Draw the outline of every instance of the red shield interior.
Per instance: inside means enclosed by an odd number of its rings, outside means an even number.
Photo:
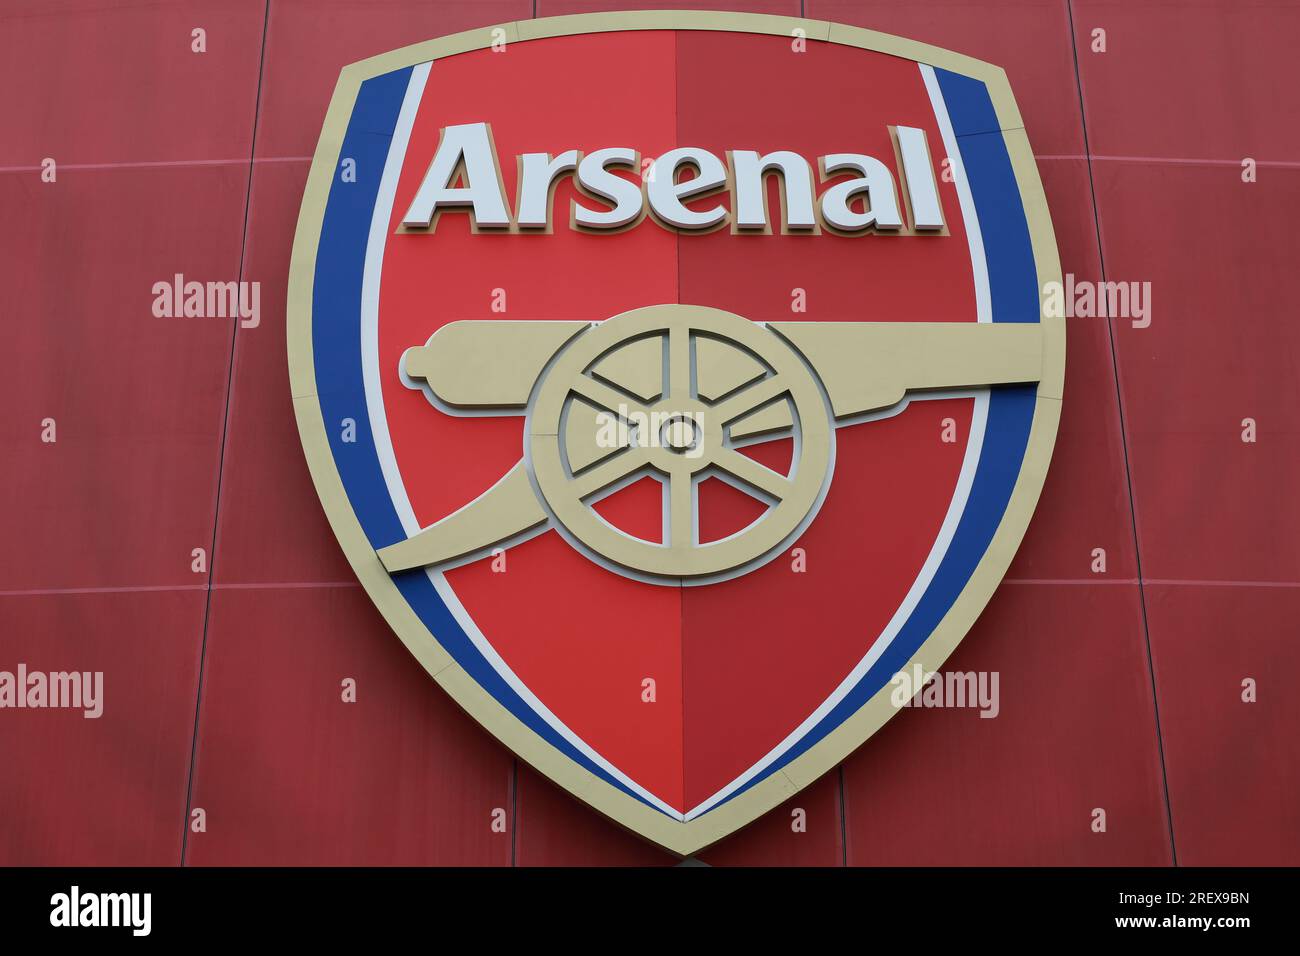
[[[508,665],[566,726],[622,771],[667,803],[685,812],[711,796],[778,744],[833,691],[893,615],[925,559],[950,502],[965,449],[970,399],[916,401],[895,417],[839,429],[834,479],[818,518],[794,545],[804,550],[806,571],[784,556],[737,580],[702,587],[674,588],[639,583],[608,572],[575,551],[551,530],[509,551],[506,573],[494,573],[484,560],[447,574],[464,607]],[[521,458],[523,418],[449,417],[398,380],[399,356],[445,323],[462,319],[602,320],[639,306],[679,301],[721,308],[755,320],[975,320],[970,258],[953,183],[940,182],[948,236],[677,235],[647,220],[624,234],[588,235],[567,228],[571,182],[556,188],[556,229],[549,235],[473,235],[465,215],[444,214],[432,235],[389,235],[381,287],[379,357],[385,407],[396,458],[417,518],[427,526],[480,495]],[[517,154],[628,145],[649,158],[678,145],[702,146],[722,156],[728,149],[795,150],[811,160],[831,152],[866,152],[896,168],[889,124],[924,128],[937,166],[943,142],[914,62],[842,46],[818,46],[815,55],[796,53],[789,38],[743,34],[654,31],[569,36],[452,56],[433,65],[397,188],[392,229],[410,202],[446,125],[490,122],[508,196],[515,196]],[[703,537],[724,535],[754,517],[746,498],[715,482],[701,492]],[[659,500],[634,486],[602,506],[606,517],[633,533],[656,538]],[[788,448],[776,442],[754,455],[788,456]],[[505,290],[506,312],[493,312],[494,290]],[[643,701],[644,679],[656,681],[655,702]],[[948,418],[955,421],[957,442],[941,440]],[[791,312],[796,289],[803,290],[807,311]],[[780,209],[775,184],[768,208]]]

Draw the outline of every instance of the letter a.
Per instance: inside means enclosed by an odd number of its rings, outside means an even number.
[[[498,175],[496,154],[486,122],[446,127],[432,162],[415,197],[403,220],[406,227],[429,228],[439,207],[469,208],[475,224],[481,227],[501,228],[510,226],[511,220]],[[464,185],[457,187],[451,185],[459,172]]]

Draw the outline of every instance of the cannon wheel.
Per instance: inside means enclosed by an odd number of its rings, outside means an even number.
[[[696,578],[722,575],[773,557],[807,524],[823,496],[833,464],[833,426],[827,400],[805,362],[775,334],[739,316],[711,308],[661,304],[624,313],[594,327],[564,348],[539,380],[526,431],[527,458],[536,487],[564,535],[581,550],[617,568],[659,578]],[[662,543],[638,539],[608,524],[590,507],[600,496],[648,473],[657,476],[667,487]],[[695,484],[713,474],[739,485],[768,506],[757,521],[718,542],[699,543]],[[736,450],[732,432],[757,433],[760,419],[792,434],[795,452],[790,472],[784,476]],[[605,441],[592,442],[593,423],[604,429]]]

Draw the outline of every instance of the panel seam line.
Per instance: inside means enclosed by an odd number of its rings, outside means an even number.
[[[219,530],[222,483],[229,433],[237,339],[240,323],[237,319],[233,324],[230,343],[220,449],[217,467],[216,496],[213,514],[212,538],[208,556],[208,581],[206,590],[190,757],[187,779],[185,812],[183,824],[180,866],[186,866],[196,765],[201,707],[216,561],[216,546]],[[257,133],[259,121],[271,0],[265,1],[259,57],[259,68],[251,137],[238,273],[238,281],[242,283],[245,269]]]
[[[1178,867],[1178,863],[1167,767],[1161,722],[1143,574],[1130,458],[1115,335],[1115,317],[1107,316],[1107,327],[1115,384],[1121,443],[1132,528],[1138,595],[1146,653],[1168,834],[1172,865]],[[1072,4],[1072,0],[1066,0],[1066,6],[1083,138],[1101,279],[1107,281],[1099,213],[1082,88],[1082,82]]]

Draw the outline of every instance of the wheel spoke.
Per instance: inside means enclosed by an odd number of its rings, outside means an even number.
[[[756,383],[713,407],[711,411],[720,425],[725,425],[751,412],[789,390],[782,375],[774,375]]]
[[[733,449],[725,448],[719,450],[713,460],[713,464],[720,469],[746,484],[778,500],[783,500],[789,490],[791,482],[788,478]]]
[[[669,517],[668,544],[675,549],[691,548],[694,544],[693,498],[694,494],[691,474],[680,472],[669,476]]]
[[[572,478],[574,492],[579,499],[583,499],[618,481],[647,463],[647,456],[644,449],[635,447],[626,449],[611,458]]]
[[[673,399],[687,399],[691,397],[691,375],[690,330],[685,325],[673,324],[669,330],[669,347],[668,351],[669,373],[669,397]]]
[[[571,387],[572,392],[580,396],[587,401],[611,413],[627,419],[629,415],[646,415],[647,411],[642,403],[621,391],[588,376],[579,375]]]

